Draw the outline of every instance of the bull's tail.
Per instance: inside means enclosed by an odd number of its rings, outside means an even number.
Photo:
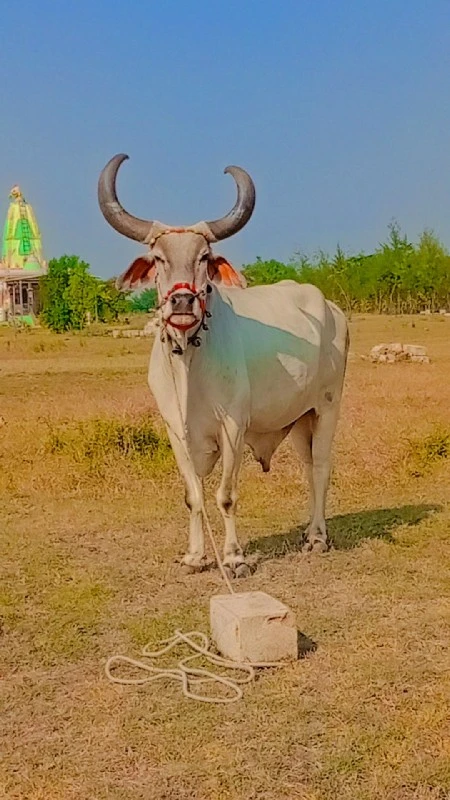
[[[348,358],[350,343],[350,336],[348,324],[347,322],[346,327],[346,334],[345,345],[344,358],[343,381],[344,381],[346,373],[347,368]]]

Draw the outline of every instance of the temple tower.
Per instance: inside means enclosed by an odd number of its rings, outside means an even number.
[[[13,186],[9,196],[10,202],[4,227],[0,263],[0,321],[11,320],[37,314],[39,310],[39,278],[46,273],[47,266],[43,256],[41,235],[32,206],[25,199],[19,187]]]

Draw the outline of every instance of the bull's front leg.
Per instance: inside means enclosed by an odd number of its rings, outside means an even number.
[[[221,482],[217,494],[217,504],[223,518],[225,529],[225,536],[223,564],[230,577],[245,577],[250,573],[250,569],[245,560],[242,548],[238,540],[236,532],[235,517],[238,495],[238,480],[244,447],[244,435],[233,420],[228,419],[223,425],[221,434],[222,472]]]
[[[185,501],[189,511],[189,542],[188,549],[181,563],[192,571],[202,571],[207,565],[205,549],[202,508],[203,508],[203,489],[201,480],[197,475],[192,461],[187,453],[185,445],[174,432],[168,429],[168,433],[178,468],[185,482]]]

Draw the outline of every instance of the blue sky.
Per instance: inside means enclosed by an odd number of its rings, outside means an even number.
[[[450,3],[446,0],[259,0],[220,2],[213,0],[139,0],[81,0],[57,3],[53,0],[24,0],[2,7],[0,58],[0,216],[6,213],[9,187],[18,181],[38,215],[47,258],[73,252],[90,262],[94,273],[105,276],[120,273],[141,248],[109,229],[97,209],[96,184],[101,167],[117,151],[130,154],[118,181],[120,200],[134,214],[180,225],[219,216],[234,203],[235,192],[232,178],[222,173],[229,163],[241,165],[252,174],[258,191],[254,217],[239,235],[215,248],[239,266],[258,257],[286,260],[298,249],[310,254],[321,248],[331,253],[338,243],[349,252],[374,249],[386,235],[388,223],[395,217],[411,239],[430,226],[450,248]]]

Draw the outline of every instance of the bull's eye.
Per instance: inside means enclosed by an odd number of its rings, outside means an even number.
[[[162,256],[158,255],[155,254],[154,257],[155,262],[159,265],[162,266],[165,264],[165,260]]]
[[[207,253],[204,253],[200,256],[199,261],[203,263],[208,260],[209,256],[209,253],[205,252]]]

